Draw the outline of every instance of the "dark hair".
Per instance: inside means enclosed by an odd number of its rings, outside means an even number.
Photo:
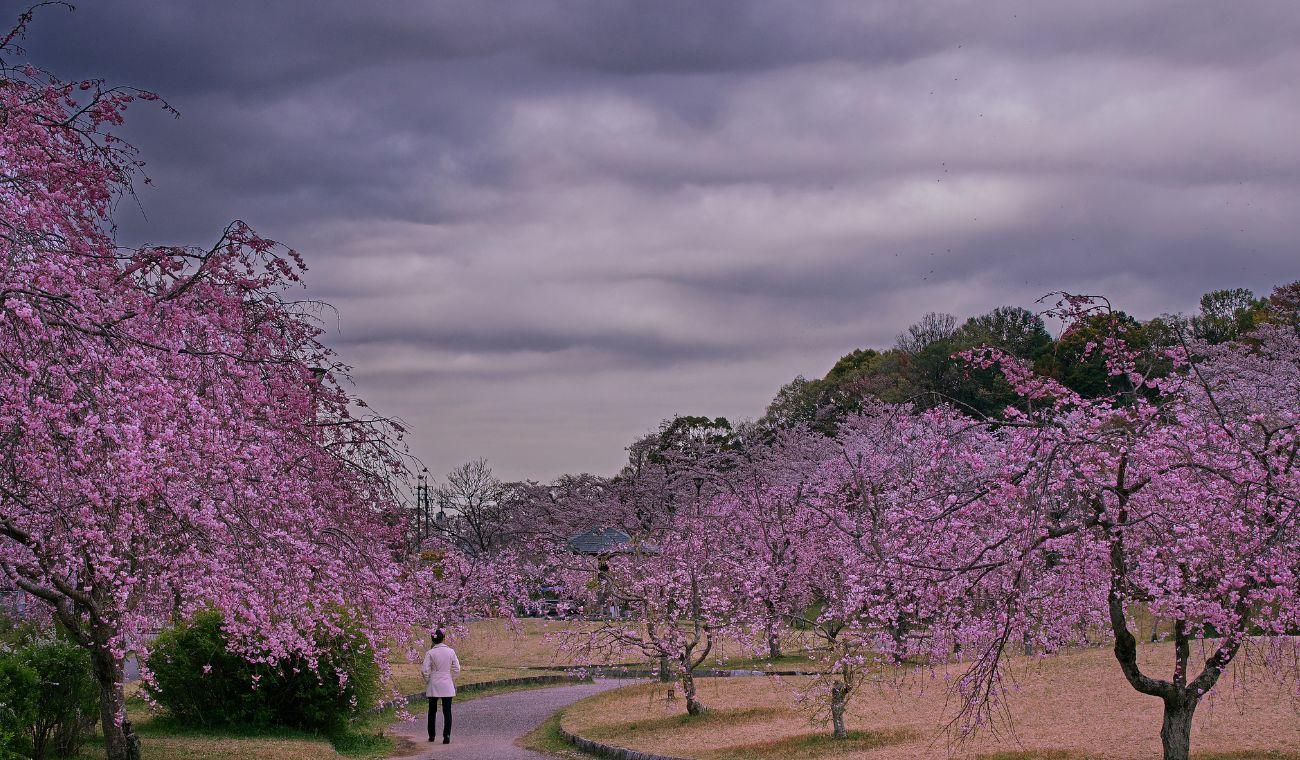
[[[432,643],[435,645],[439,644],[443,642],[445,638],[445,633],[443,629],[439,628],[432,635]]]

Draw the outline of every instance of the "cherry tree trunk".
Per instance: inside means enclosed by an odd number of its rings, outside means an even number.
[[[696,716],[704,714],[705,710],[704,706],[698,701],[693,675],[690,670],[684,668],[682,672],[680,680],[686,701],[687,713],[692,716]]]
[[[767,633],[767,640],[769,652],[769,659],[775,660],[780,658],[782,654],[780,638],[775,626],[769,626]]]
[[[93,650],[92,655],[93,670],[99,686],[101,720],[107,760],[140,760],[139,740],[126,716],[124,689],[125,674],[122,660],[108,653]]]
[[[670,668],[669,659],[665,654],[659,657],[658,672],[658,677],[660,682],[667,683],[671,682],[673,679]]]
[[[766,637],[769,653],[769,658],[774,660],[780,658],[782,654],[779,634],[777,625],[774,621],[776,620],[776,607],[771,601],[765,602],[768,614],[768,620],[766,624]]]
[[[1162,728],[1160,733],[1163,747],[1163,760],[1189,760],[1190,753],[1192,721],[1198,702],[1194,697],[1181,696],[1165,699]]]
[[[846,705],[847,688],[841,681],[837,681],[832,684],[831,691],[830,710],[833,729],[833,735],[835,739],[847,739],[847,734],[844,721],[844,716]]]

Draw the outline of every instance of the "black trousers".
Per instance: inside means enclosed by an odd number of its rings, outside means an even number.
[[[436,723],[437,704],[440,699],[442,703],[443,723],[443,738],[449,738],[451,734],[452,722],[452,697],[428,697],[429,704],[428,723],[428,734],[431,739],[436,737],[436,731],[435,727]]]

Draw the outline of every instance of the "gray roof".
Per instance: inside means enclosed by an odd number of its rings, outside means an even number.
[[[569,541],[569,546],[574,552],[582,554],[600,554],[615,553],[626,550],[626,546],[631,540],[629,535],[617,528],[608,527],[591,529],[572,537]]]

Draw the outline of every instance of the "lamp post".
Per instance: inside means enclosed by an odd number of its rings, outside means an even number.
[[[417,503],[416,528],[417,540],[424,540],[431,534],[428,474],[427,468],[422,468],[417,480],[417,487],[416,491]]]

